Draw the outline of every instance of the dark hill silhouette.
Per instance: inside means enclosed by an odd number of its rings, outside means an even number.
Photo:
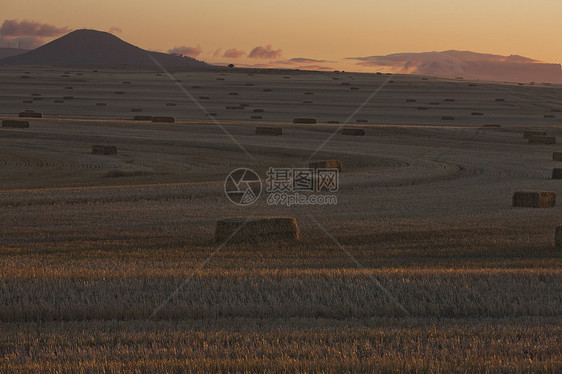
[[[38,48],[23,54],[0,59],[0,65],[66,65],[70,66],[89,65],[132,65],[136,66],[147,65],[155,65],[147,54],[151,55],[164,66],[184,67],[199,69],[210,68],[210,65],[192,58],[156,52],[150,52],[128,43],[109,33],[100,31],[83,29],[74,31]]]
[[[0,48],[0,59],[8,57],[15,56],[29,51],[25,49],[13,48]]]

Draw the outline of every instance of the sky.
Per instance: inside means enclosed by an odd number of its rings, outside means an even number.
[[[387,1],[365,0],[285,0],[281,1],[259,0],[95,0],[0,0],[0,22],[9,21],[34,23],[37,33],[48,34],[50,29],[38,27],[44,24],[55,27],[54,34],[84,28],[111,31],[124,40],[146,49],[162,51],[176,51],[212,63],[234,63],[238,65],[269,65],[273,63],[290,67],[317,66],[325,68],[361,71],[363,67],[347,57],[362,57],[404,52],[443,51],[453,49],[505,55],[516,54],[547,62],[562,63],[562,48],[559,48],[562,35],[562,2],[558,0],[424,0],[391,0]],[[45,42],[62,35],[32,35],[8,36],[0,34],[0,45],[22,39],[22,45]]]

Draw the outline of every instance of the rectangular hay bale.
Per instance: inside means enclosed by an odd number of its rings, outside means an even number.
[[[562,168],[554,168],[552,172],[552,179],[562,179]]]
[[[269,135],[278,136],[282,135],[282,128],[276,127],[256,127],[255,134],[258,135]]]
[[[556,228],[555,237],[555,247],[560,249],[561,247],[562,249],[562,225]]]
[[[293,121],[294,124],[316,124],[317,122],[317,120],[312,118],[294,118]]]
[[[144,115],[137,115],[133,117],[133,120],[140,121],[152,121],[153,119],[153,117],[152,116]]]
[[[21,112],[17,115],[21,118],[43,118],[43,114],[40,112]]]
[[[152,122],[160,122],[171,123],[175,123],[176,121],[175,117],[171,116],[157,116],[152,118]]]
[[[2,127],[9,128],[29,128],[29,121],[15,120],[3,120],[2,123]]]
[[[552,136],[531,136],[528,140],[528,144],[540,144],[547,145],[556,144],[556,137]]]
[[[342,164],[341,160],[321,160],[319,161],[313,161],[309,162],[308,166],[309,168],[318,169],[338,169],[341,173],[342,169]]]
[[[299,231],[296,219],[289,217],[259,217],[248,220],[247,223],[245,218],[230,218],[217,221],[215,232],[215,242],[220,243],[257,243],[267,241],[284,241],[293,242],[299,239]]]
[[[345,128],[341,130],[341,135],[358,136],[365,136],[365,130],[360,128]]]
[[[553,161],[558,161],[562,162],[562,152],[553,152]]]
[[[550,207],[554,207],[556,202],[556,192],[546,191],[518,191],[520,192],[515,192],[512,198],[512,203],[513,207],[545,208]]]
[[[527,139],[533,136],[546,136],[547,134],[547,132],[546,131],[528,130],[524,130],[523,133],[523,137]]]
[[[94,145],[92,147],[92,154],[107,155],[112,155],[117,154],[117,150],[116,146],[95,145]]]

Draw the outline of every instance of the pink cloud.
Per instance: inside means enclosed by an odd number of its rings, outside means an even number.
[[[282,49],[274,50],[272,49],[271,45],[264,46],[266,47],[260,46],[256,47],[252,50],[248,56],[248,57],[253,58],[271,59],[280,57],[282,53]]]
[[[32,36],[41,37],[52,37],[67,33],[71,30],[66,27],[59,27],[48,24],[25,20],[21,21],[15,20],[5,20],[0,28],[0,35],[12,37]]]
[[[226,50],[223,56],[223,57],[234,58],[239,58],[245,55],[245,52],[237,49],[229,49],[227,50]]]
[[[199,45],[196,47],[186,46],[182,46],[171,48],[173,49],[168,50],[168,53],[172,53],[179,54],[191,57],[196,57],[202,53],[202,49]]]
[[[214,51],[213,56],[214,57],[218,57],[220,54],[222,50],[222,48],[218,48]]]

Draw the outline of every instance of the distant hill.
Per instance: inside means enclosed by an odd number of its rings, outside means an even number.
[[[547,63],[516,55],[504,56],[463,51],[450,50],[441,52],[404,53],[381,56],[375,56],[351,58],[358,61],[360,65],[376,68],[403,68],[405,73],[421,75],[448,77],[461,77],[468,79],[519,82],[528,82],[532,81],[541,82],[562,83],[562,71],[561,64]]]
[[[2,59],[4,58],[19,55],[27,52],[30,50],[15,48],[0,48],[0,59]]]
[[[109,33],[100,31],[83,29],[74,31],[34,50],[21,54],[0,59],[0,65],[65,65],[69,66],[92,65],[131,65],[138,66],[154,64],[147,54],[148,53],[157,59],[162,65],[198,69],[210,68],[210,65],[192,58],[156,52],[150,52],[128,43]]]

